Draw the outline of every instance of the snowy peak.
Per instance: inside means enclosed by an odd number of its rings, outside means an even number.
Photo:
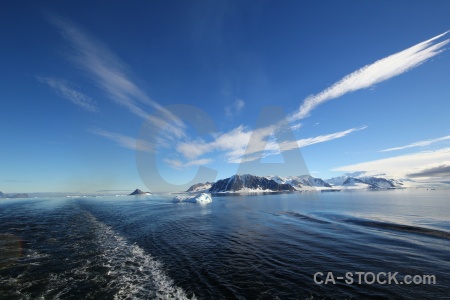
[[[192,185],[186,192],[193,192],[191,193],[202,192],[209,191],[213,183],[209,182],[205,182],[207,183],[200,183]]]
[[[384,189],[395,188],[395,185],[391,182],[393,181],[384,178],[370,177],[360,177],[359,180],[360,180],[369,185],[370,185],[370,188],[379,189]]]
[[[343,185],[343,184],[347,179],[352,178],[346,175],[341,175],[343,176],[334,177],[330,179],[325,180],[327,183],[333,186],[339,186]]]
[[[305,175],[297,177],[297,180],[301,182],[303,185],[313,187],[331,187],[331,185],[323,181],[322,179],[313,177],[309,175]]]
[[[212,193],[241,192],[266,192],[289,191],[296,191],[292,186],[288,184],[278,183],[274,180],[248,174],[242,175],[234,175],[229,178],[224,179],[216,182],[212,185],[209,191]]]
[[[214,183],[209,182],[196,184],[190,187],[187,191],[195,193],[200,192],[222,193],[241,192],[265,192],[318,190],[325,191],[331,190],[362,189],[391,189],[407,187],[409,179],[385,179],[381,174],[374,176],[369,176],[364,172],[356,172],[346,174],[326,180],[320,178],[316,178],[310,175],[306,175],[283,177],[276,175],[261,177],[248,174],[238,175],[234,175],[228,178],[220,180]]]
[[[366,172],[355,172],[346,174],[326,180],[326,182],[333,186],[354,187],[362,188],[379,189],[390,189],[404,186],[402,180],[387,179],[380,177],[370,176],[366,176]]]
[[[309,175],[302,175],[300,176],[291,176],[284,178],[282,178],[278,176],[268,176],[265,178],[271,179],[277,182],[277,183],[288,184],[294,187],[294,188],[299,189],[305,187],[331,187],[331,185],[322,180],[323,179],[313,177]]]

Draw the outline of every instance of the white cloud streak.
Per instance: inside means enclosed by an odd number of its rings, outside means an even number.
[[[302,123],[299,123],[292,125],[291,128],[292,131],[296,131],[300,129],[303,125]]]
[[[250,140],[252,133],[252,131],[242,125],[229,132],[221,134],[216,136],[214,142],[207,143],[202,140],[189,141],[185,142],[179,142],[176,147],[177,152],[181,154],[186,158],[191,160],[214,151],[222,151],[226,152],[225,156],[230,157],[239,156],[243,154]]]
[[[351,165],[343,166],[332,169],[332,171],[352,172],[365,171],[369,174],[376,174],[385,173],[394,178],[400,178],[405,177],[409,174],[419,173],[423,171],[423,170],[435,168],[442,165],[450,165],[450,148],[443,148],[435,151],[426,151],[403,155],[382,159],[359,163]]]
[[[439,138],[421,141],[413,143],[403,146],[385,149],[380,151],[381,152],[387,152],[400,150],[417,147],[425,147],[430,145],[436,143],[448,140],[450,140],[450,135]]]
[[[50,16],[49,21],[60,30],[61,35],[69,42],[73,49],[72,59],[84,70],[91,75],[94,80],[106,93],[112,100],[140,118],[148,119],[149,115],[143,107],[150,107],[161,113],[165,120],[170,120],[174,126],[170,125],[158,118],[152,118],[152,123],[159,127],[163,127],[177,137],[186,139],[185,126],[180,120],[153,100],[136,84],[132,81],[127,68],[104,44],[85,33],[69,21],[55,16]],[[444,51],[444,46],[449,43],[449,39],[437,43],[436,40],[441,38],[449,32],[442,34],[385,58],[381,59],[350,74],[318,94],[307,97],[303,102],[298,110],[288,117],[286,121],[293,122],[305,118],[320,104],[358,90],[368,88],[374,85],[406,72]],[[256,154],[261,151],[259,146],[263,143],[270,152],[272,146],[273,153],[324,142],[343,137],[355,131],[366,128],[353,128],[345,131],[289,142],[280,142],[279,145],[267,142],[275,127],[280,126],[275,124],[264,128],[250,130],[244,126],[240,126],[227,133],[216,135],[213,142],[207,143],[202,140],[179,142],[176,146],[176,151],[192,162],[182,163],[176,160],[166,160],[172,166],[180,168],[184,166],[210,163],[208,159],[198,158],[203,155],[215,151],[221,151],[228,162],[241,162],[244,154]],[[135,139],[119,134],[93,128],[90,132],[107,138],[126,148],[136,149],[136,144],[140,145],[138,151],[154,151],[153,146],[143,141],[136,143]],[[239,113],[245,105],[244,101],[238,99],[233,105],[224,109],[227,116]],[[83,98],[82,95],[65,90],[66,95],[72,95],[72,101],[79,100],[77,105],[84,104],[86,109],[87,98]],[[254,142],[252,146],[248,144],[253,133]],[[60,87],[52,87],[64,94]]]
[[[206,153],[216,150],[222,150],[228,162],[237,163],[255,159],[260,156],[261,143],[264,143],[266,153],[273,154],[294,149],[296,147],[303,147],[314,144],[328,141],[345,136],[352,132],[366,128],[353,128],[346,131],[294,141],[277,143],[267,142],[275,127],[284,125],[286,121],[291,123],[307,117],[316,107],[325,102],[342,96],[348,93],[367,88],[413,69],[427,60],[444,51],[444,46],[449,43],[449,39],[436,43],[436,41],[446,35],[448,31],[444,33],[399,52],[379,60],[350,74],[318,94],[307,97],[298,110],[285,120],[271,126],[251,131],[241,126],[228,133],[218,136],[214,142],[210,143],[199,142],[193,143],[182,143],[177,146],[177,151],[189,159],[194,159]],[[254,134],[253,145],[248,145],[251,134]],[[291,126],[292,131],[300,128],[301,124]],[[227,112],[232,111],[229,107]],[[248,157],[243,157],[245,153]]]
[[[244,107],[245,106],[245,102],[241,99],[236,99],[236,101],[231,105],[225,107],[225,115],[229,117],[233,117],[235,115],[239,114]]]
[[[167,130],[171,130],[175,135],[179,137],[183,135],[184,124],[175,116],[152,99],[130,79],[127,68],[124,63],[101,42],[90,36],[79,28],[69,21],[54,15],[49,15],[48,18],[50,23],[59,29],[61,34],[69,43],[73,47],[73,52],[71,58],[76,63],[84,70],[90,74],[96,82],[107,94],[111,100],[122,106],[135,115],[144,119],[150,119],[156,125],[161,127],[165,126]],[[175,126],[167,126],[167,123],[160,119],[150,116],[138,103],[151,107],[162,114],[164,118],[173,122]]]
[[[138,151],[151,152],[155,151],[154,146],[146,141],[142,140],[138,140],[135,138],[112,132],[96,128],[87,129],[89,132],[106,138],[114,142],[121,147],[128,149],[134,150]]]
[[[346,130],[334,133],[312,137],[304,139],[300,139],[295,141],[284,141],[279,143],[274,140],[269,142],[264,150],[270,155],[278,154],[284,151],[289,151],[297,148],[301,148],[315,144],[326,142],[344,137],[354,132],[366,129],[367,125],[359,128],[353,128]]]
[[[212,162],[214,160],[210,159],[205,159],[207,158],[203,159],[193,160],[186,163],[183,163],[182,161],[174,159],[164,159],[164,162],[171,166],[173,168],[178,170],[182,170],[187,168],[190,167],[195,166],[206,165]]]
[[[429,59],[444,51],[443,47],[450,42],[450,38],[438,43],[434,42],[448,33],[448,31],[444,33],[425,41],[399,52],[379,60],[372,64],[366,66],[346,76],[342,79],[318,94],[309,96],[304,100],[297,112],[292,115],[289,119],[293,121],[305,118],[318,106],[323,103],[361,89],[369,88],[374,85],[406,72],[418,66]]]
[[[347,130],[334,133],[325,135],[321,135],[316,137],[298,140],[297,143],[299,147],[303,147],[319,143],[321,143],[340,138],[344,137],[354,132],[366,129],[368,127],[366,126],[361,126],[363,127],[356,128],[352,128]]]
[[[362,130],[367,127],[354,128],[330,134],[292,141],[277,141],[268,139],[272,134],[274,128],[268,127],[252,131],[242,126],[240,126],[229,132],[222,134],[216,137],[214,141],[209,143],[199,140],[188,142],[179,142],[176,148],[178,153],[182,154],[187,160],[194,160],[201,156],[214,151],[222,151],[225,158],[228,163],[238,163],[255,160],[263,155],[266,156],[278,154],[281,151],[287,151],[333,140],[344,137],[356,131]],[[253,141],[250,143],[251,137]]]
[[[98,109],[95,103],[91,98],[84,94],[70,87],[66,81],[52,78],[40,77],[36,77],[39,81],[46,84],[56,91],[56,93],[72,102],[74,104],[89,112],[98,112]]]

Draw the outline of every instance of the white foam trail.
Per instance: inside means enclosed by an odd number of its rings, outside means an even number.
[[[88,281],[105,287],[100,295],[105,292],[110,297],[111,293],[115,293],[113,298],[119,300],[126,299],[196,299],[195,297],[189,298],[182,289],[174,285],[173,280],[165,274],[162,264],[148,254],[140,246],[130,244],[126,239],[111,228],[97,219],[90,213],[84,211],[82,219],[86,226],[79,225],[93,230],[93,239],[98,249],[86,249],[82,243],[76,246],[82,259],[75,269],[68,269],[62,273],[50,274],[48,287],[44,297],[48,296],[54,299],[63,299]],[[88,291],[87,298],[96,298],[99,291]],[[87,247],[91,248],[91,242],[87,242]],[[85,228],[81,233],[85,237]],[[99,269],[106,269],[106,271],[99,271]],[[58,291],[55,296],[54,291]]]
[[[112,230],[112,228],[99,221],[91,214],[87,212],[87,218],[95,225],[95,229],[98,236],[98,244],[103,250],[102,256],[103,266],[109,269],[108,273],[113,279],[109,282],[108,286],[112,289],[118,290],[113,299],[134,299],[144,297],[154,299],[189,299],[182,289],[174,285],[173,280],[166,275],[161,264],[137,245],[130,245],[125,238]]]

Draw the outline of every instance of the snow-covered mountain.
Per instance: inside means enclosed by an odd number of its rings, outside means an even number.
[[[266,178],[271,179],[277,182],[278,183],[284,184],[288,184],[292,186],[298,190],[307,187],[313,187],[311,188],[318,187],[323,188],[323,187],[327,188],[331,188],[331,185],[322,180],[323,179],[313,177],[309,175],[302,175],[300,176],[291,176],[284,178],[283,178],[279,176],[266,176]]]
[[[355,173],[350,173],[337,177],[332,178],[324,181],[334,187],[350,188],[350,187],[363,189],[367,188],[374,189],[387,189],[400,188],[404,187],[403,180],[397,179],[388,179],[381,177],[382,174],[374,176],[367,176],[365,172],[353,172]]]
[[[345,181],[349,178],[357,178],[365,174],[365,172],[354,172],[352,173],[347,173],[340,176],[325,180],[325,182],[326,182],[333,186],[342,186]]]
[[[364,172],[355,172],[325,180],[308,175],[281,177],[276,175],[261,177],[248,174],[242,175],[235,175],[225,179],[220,180],[214,183],[199,183],[190,187],[187,191],[195,193],[200,192],[222,193],[229,192],[259,192],[284,191],[321,190],[328,191],[326,190],[369,189],[391,189],[408,187],[412,181],[411,179],[389,179],[382,177],[384,174],[373,176],[369,176]]]
[[[186,192],[190,192],[194,193],[201,192],[209,191],[213,183],[209,182],[205,182],[207,183],[198,183],[191,186]]]
[[[248,174],[242,175],[235,175],[225,179],[220,180],[214,183],[208,191],[212,193],[247,192],[266,192],[289,191],[296,191],[291,185],[287,184],[277,183],[276,181],[262,177],[252,175]]]

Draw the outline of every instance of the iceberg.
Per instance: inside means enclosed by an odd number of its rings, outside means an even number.
[[[205,193],[201,193],[201,194],[190,196],[183,196],[179,195],[174,197],[173,200],[173,202],[186,202],[204,204],[211,203],[212,201],[210,194]]]

